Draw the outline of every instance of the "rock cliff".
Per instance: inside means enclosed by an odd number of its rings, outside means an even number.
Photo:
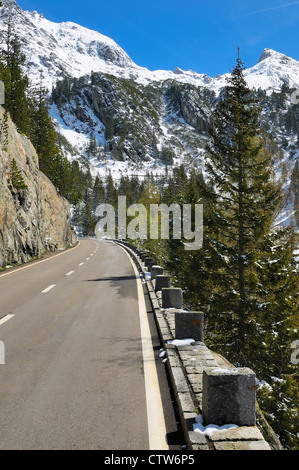
[[[39,171],[39,163],[37,154],[30,140],[25,136],[19,134],[15,126],[9,117],[5,120],[4,109],[0,106],[0,239],[0,268],[8,265],[22,263],[39,256],[46,251],[64,248],[76,242],[76,236],[71,226],[69,202],[59,195],[51,182],[44,174]]]

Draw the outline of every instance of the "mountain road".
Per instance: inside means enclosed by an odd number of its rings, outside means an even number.
[[[77,246],[59,253],[47,255],[42,260],[34,261],[20,267],[7,270],[0,275],[0,339],[5,347],[5,361],[0,366],[0,449],[39,450],[79,449],[100,450],[114,449],[121,450],[166,450],[179,447],[182,442],[171,444],[167,436],[179,433],[173,408],[164,365],[159,357],[159,342],[151,313],[146,305],[141,277],[124,249],[112,242],[90,238],[81,240]]]

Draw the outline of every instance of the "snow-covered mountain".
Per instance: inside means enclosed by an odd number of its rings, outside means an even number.
[[[5,20],[10,17],[15,30],[23,46],[23,50],[27,57],[31,81],[39,80],[40,71],[43,72],[45,83],[49,86],[65,76],[71,76],[78,77],[89,73],[93,70],[102,70],[106,72],[111,69],[131,69],[136,67],[126,53],[111,39],[95,31],[92,31],[71,22],[55,23],[47,20],[43,15],[36,12],[23,11],[17,4],[16,0],[3,0],[3,6],[0,10],[0,29],[5,29]]]
[[[0,10],[0,31],[6,29],[5,23],[9,17],[22,44],[27,60],[28,75],[33,85],[38,83],[42,72],[45,86],[51,91],[53,87],[51,113],[60,134],[68,143],[65,147],[68,158],[77,158],[82,155],[88,156],[94,173],[105,174],[109,170],[115,178],[126,173],[143,174],[148,170],[154,173],[164,171],[165,165],[184,163],[186,167],[194,165],[203,169],[203,151],[207,138],[207,130],[211,114],[217,96],[226,83],[227,74],[210,77],[206,74],[177,68],[173,71],[160,70],[152,71],[135,64],[124,50],[109,37],[70,22],[54,23],[44,18],[42,13],[23,11],[14,0],[3,0],[3,6]],[[299,153],[299,106],[291,101],[291,91],[299,88],[299,62],[271,49],[264,49],[257,64],[245,70],[245,77],[250,88],[256,91],[262,103],[263,109],[262,119],[265,129],[277,145],[279,156],[279,172],[284,167],[286,192],[292,187],[292,175]]]
[[[38,81],[41,70],[44,76],[45,84],[51,89],[52,84],[65,76],[78,77],[92,73],[90,71],[108,73],[122,78],[133,79],[140,84],[147,84],[154,81],[161,81],[172,79],[182,83],[189,83],[196,86],[205,86],[217,92],[225,83],[226,74],[212,78],[203,73],[198,73],[190,70],[186,71],[177,68],[173,71],[167,71],[161,70],[151,71],[134,63],[125,51],[110,38],[103,35],[99,32],[90,30],[72,22],[55,23],[46,19],[42,13],[25,11],[19,6],[15,0],[3,0],[3,6],[0,10],[0,30],[5,28],[4,23],[9,16],[22,43],[27,57],[31,81]],[[258,64],[246,71],[246,77],[250,87],[266,89],[277,89],[284,83],[290,87],[299,87],[299,62],[271,49],[265,49],[262,53]]]

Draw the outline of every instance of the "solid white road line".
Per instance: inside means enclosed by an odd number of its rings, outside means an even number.
[[[15,316],[14,314],[8,314],[1,319],[0,320],[0,325],[4,324],[6,322],[11,319],[11,318]]]
[[[159,384],[156,367],[152,341],[143,291],[142,283],[136,267],[127,251],[121,247],[125,252],[129,258],[135,274],[136,278],[138,294],[139,312],[143,359],[146,397],[148,429],[150,450],[170,450],[166,440],[166,428],[161,397]]]
[[[8,273],[1,274],[0,278],[6,276],[16,273],[22,270],[30,268],[37,265],[38,264],[50,261],[55,258],[63,255],[70,252],[70,251],[75,249],[80,246],[80,240],[77,245],[61,253],[54,255],[49,258],[48,258],[38,261],[33,262],[28,264],[29,265],[24,266],[12,271],[6,272]]]
[[[51,289],[55,287],[55,284],[49,286],[40,293],[46,293],[50,291]]]

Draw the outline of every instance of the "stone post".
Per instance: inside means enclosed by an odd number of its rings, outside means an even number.
[[[144,262],[145,259],[149,257],[148,253],[144,252],[141,252],[140,255],[141,260]]]
[[[217,368],[204,369],[203,376],[202,414],[206,425],[215,424],[220,426],[226,424],[235,424],[239,426],[254,426],[256,417],[256,393],[255,374],[250,368],[237,368],[225,369]]]
[[[151,268],[150,273],[151,271],[151,278],[152,280],[156,279],[156,276],[159,275],[163,274],[163,271],[164,273],[163,267],[157,265],[153,265]]]
[[[155,282],[155,292],[160,291],[161,291],[162,288],[166,288],[171,286],[171,281],[170,276],[166,275],[162,274],[164,275],[156,275]]]
[[[150,272],[151,266],[153,266],[155,264],[155,260],[154,262],[153,258],[146,256],[148,257],[145,257],[143,261],[145,266],[146,266],[148,271]]]
[[[162,308],[170,308],[181,309],[182,307],[182,290],[183,289],[179,288],[169,287],[171,288],[163,288],[161,289],[162,295],[161,299],[162,301]]]
[[[187,338],[191,338],[197,341],[204,342],[204,312],[188,311],[184,311],[180,310],[175,312],[175,338],[180,339]]]

